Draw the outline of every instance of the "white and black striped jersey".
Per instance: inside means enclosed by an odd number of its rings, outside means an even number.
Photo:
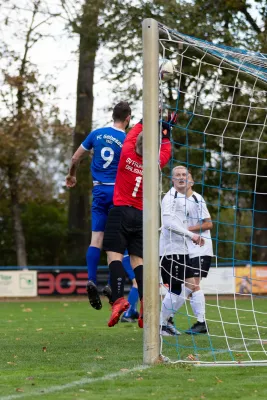
[[[160,237],[160,256],[176,254],[188,254],[188,243],[195,234],[187,230],[187,219],[189,215],[187,208],[187,199],[185,195],[177,192],[173,186],[163,198],[161,208],[162,225]]]
[[[203,220],[207,219],[211,219],[211,217],[204,199],[199,193],[193,192],[191,196],[187,198],[187,223],[189,227],[200,224]],[[193,243],[192,240],[188,240],[187,243],[189,253],[189,257],[192,258],[200,256],[213,256],[213,249],[211,235],[210,230],[206,230],[194,233],[199,233],[205,240],[205,244],[201,247]]]

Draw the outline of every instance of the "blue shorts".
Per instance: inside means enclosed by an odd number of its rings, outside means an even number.
[[[99,232],[104,232],[109,211],[113,206],[113,201],[114,185],[97,185],[93,187],[92,194],[93,194],[92,207],[92,231]]]

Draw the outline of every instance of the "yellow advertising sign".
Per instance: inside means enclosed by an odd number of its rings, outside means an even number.
[[[267,294],[267,267],[254,267],[248,266],[246,267],[235,267],[235,275],[236,293],[245,294]]]

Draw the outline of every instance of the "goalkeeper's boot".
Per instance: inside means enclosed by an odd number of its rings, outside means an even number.
[[[138,319],[138,324],[139,328],[143,328],[143,298],[140,302],[140,311]]]
[[[163,336],[177,336],[182,334],[176,329],[174,325],[169,324],[167,325],[163,325],[161,326],[160,335]]]
[[[111,287],[108,283],[103,289],[102,293],[106,298],[107,296],[110,305],[112,306],[113,305],[112,296],[112,292]]]
[[[197,321],[191,328],[185,331],[186,334],[205,334],[209,331],[208,330],[205,320],[204,322],[201,322]]]
[[[129,304],[127,300],[123,297],[121,297],[115,301],[112,306],[112,313],[110,318],[108,322],[108,326],[111,327],[118,323],[118,322],[120,318],[121,314],[129,308]]]
[[[174,325],[174,320],[172,316],[170,317],[169,318],[167,322],[168,322],[168,325],[173,325],[174,327],[175,323]]]
[[[91,306],[97,310],[100,310],[102,307],[101,299],[100,299],[97,288],[94,282],[90,280],[87,283],[86,288],[88,296],[89,301]]]

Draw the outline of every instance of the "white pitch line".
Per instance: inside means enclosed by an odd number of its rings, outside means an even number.
[[[39,396],[45,395],[73,388],[78,386],[82,386],[88,384],[92,384],[96,382],[109,380],[123,376],[132,372],[144,370],[150,367],[148,366],[140,366],[133,368],[126,371],[119,371],[116,373],[109,374],[101,377],[95,378],[85,378],[65,384],[52,386],[48,388],[41,388],[37,390],[26,393],[22,393],[0,397],[0,400],[7,400],[20,399],[28,397]]]

